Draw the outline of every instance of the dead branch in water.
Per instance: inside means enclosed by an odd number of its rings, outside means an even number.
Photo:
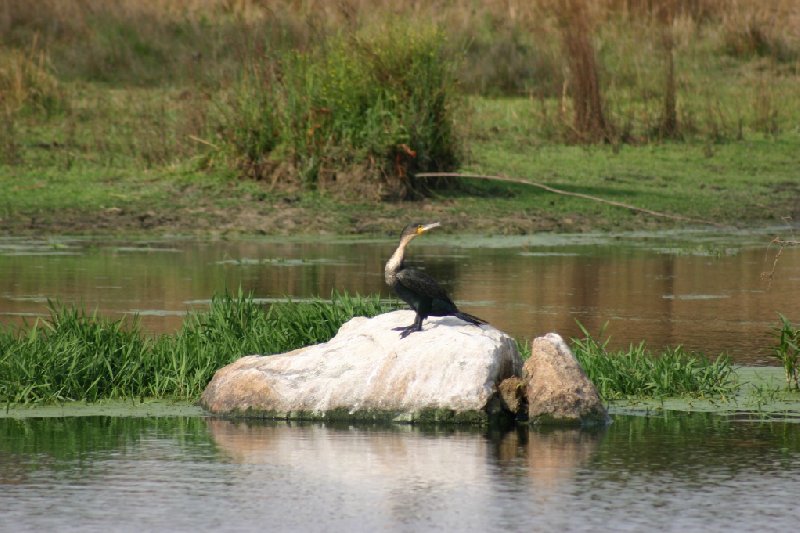
[[[784,248],[791,246],[800,246],[800,241],[783,239],[777,235],[770,243],[770,246],[775,245],[780,246],[773,259],[772,266],[770,272],[761,272],[761,280],[768,280],[768,290],[771,286],[779,259],[783,252]]]
[[[417,173],[415,177],[445,177],[468,178],[497,181],[527,185],[542,189],[555,194],[576,197],[644,213],[652,216],[702,224],[718,227],[731,227],[712,221],[656,211],[620,202],[582,193],[566,191],[528,180],[517,178],[495,175],[486,175],[440,172],[429,172],[427,173]]]

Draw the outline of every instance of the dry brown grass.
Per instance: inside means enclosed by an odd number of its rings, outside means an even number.
[[[356,29],[390,20],[394,24],[430,22],[446,30],[451,53],[464,59],[457,75],[464,92],[493,95],[530,95],[541,103],[540,130],[545,140],[636,142],[701,134],[712,140],[741,136],[742,128],[774,136],[786,121],[784,80],[797,77],[800,63],[800,2],[793,0],[408,0],[305,0],[0,0],[0,95],[6,116],[25,105],[42,108],[70,100],[64,84],[100,82],[117,88],[154,87],[188,92],[190,105],[181,100],[158,103],[167,113],[191,113],[188,118],[163,117],[159,108],[139,110],[150,118],[144,129],[154,132],[152,139],[141,138],[139,151],[153,161],[170,160],[169,150],[179,146],[181,154],[192,152],[186,135],[201,136],[209,121],[208,99],[229,89],[247,65],[267,58],[273,51],[309,47],[338,32],[351,33]],[[731,84],[738,84],[738,94],[731,93]]]
[[[612,136],[612,128],[605,116],[603,98],[601,92],[599,70],[592,38],[594,32],[591,26],[589,8],[585,0],[563,0],[557,3],[556,11],[562,33],[563,53],[569,67],[569,91],[572,95],[574,119],[573,130],[577,140],[584,142],[610,141]]]
[[[247,53],[277,47],[307,47],[330,33],[355,29],[384,20],[434,23],[447,30],[454,52],[465,55],[461,78],[469,90],[525,92],[555,96],[561,92],[566,66],[587,59],[581,51],[588,44],[599,50],[615,47],[615,42],[635,33],[644,52],[653,40],[661,40],[666,27],[674,38],[674,52],[680,55],[699,42],[720,52],[739,57],[766,56],[787,63],[800,57],[800,2],[787,0],[597,0],[577,2],[570,0],[452,0],[395,2],[391,0],[304,0],[146,0],[0,0],[0,45],[25,49],[36,35],[55,61],[59,75],[140,82],[173,81],[203,71],[212,78],[229,77]],[[579,28],[593,29],[583,46],[559,46],[565,27],[573,28],[576,39]],[[631,61],[646,63],[646,59],[631,56]]]
[[[15,113],[26,107],[33,111],[42,111],[46,113],[51,113],[64,104],[62,91],[59,82],[52,73],[52,69],[48,53],[38,45],[38,40],[34,39],[27,50],[10,49],[6,50],[0,50],[0,107],[8,114]]]

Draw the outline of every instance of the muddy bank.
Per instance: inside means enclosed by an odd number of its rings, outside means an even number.
[[[0,218],[0,235],[17,236],[117,234],[192,235],[198,236],[297,235],[377,235],[394,236],[405,223],[411,220],[433,220],[441,222],[445,233],[517,235],[537,233],[578,233],[639,228],[653,230],[674,227],[674,223],[632,215],[629,223],[621,224],[602,217],[590,218],[581,213],[532,215],[522,211],[466,208],[457,202],[414,201],[386,203],[359,207],[344,205],[332,207],[300,207],[292,198],[271,203],[240,201],[233,207],[221,207],[212,203],[188,205],[166,201],[164,206],[142,206],[108,207],[90,210],[66,209],[13,214]]]
[[[697,399],[687,398],[669,398],[648,400],[636,399],[607,402],[609,415],[662,416],[666,412],[700,412],[744,419],[796,422],[800,423],[800,392],[789,392],[784,389],[784,369],[776,367],[739,367],[736,372],[743,385],[738,395],[730,398]],[[145,399],[144,401],[108,400],[94,403],[68,402],[56,405],[12,405],[0,410],[0,418],[80,417],[85,416],[147,417],[172,416],[208,416],[195,403]]]

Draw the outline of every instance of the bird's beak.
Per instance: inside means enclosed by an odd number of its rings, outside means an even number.
[[[434,222],[420,227],[417,234],[421,234],[426,232],[434,228],[441,226],[442,225],[438,222]]]

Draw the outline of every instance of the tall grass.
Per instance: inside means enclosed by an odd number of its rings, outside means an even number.
[[[198,397],[217,369],[244,355],[278,353],[331,339],[342,324],[354,316],[372,316],[390,309],[376,297],[364,297],[335,294],[328,300],[277,303],[266,308],[240,292],[235,295],[225,295],[214,298],[208,311],[191,314],[177,333],[153,338],[142,334],[138,321],[110,320],[77,309],[51,304],[50,317],[26,331],[0,331],[0,403],[36,403],[75,400],[94,401],[110,398],[138,398],[145,397],[191,399]]]
[[[732,362],[723,355],[713,361],[702,355],[688,352],[681,347],[667,348],[660,354],[651,353],[643,342],[626,350],[611,352],[607,349],[608,339],[600,341],[593,337],[580,325],[585,337],[572,339],[574,354],[604,399],[616,399],[636,397],[650,397],[654,398],[688,396],[692,397],[731,396],[738,388]]]
[[[13,165],[47,161],[153,166],[195,160],[234,162],[238,171],[262,178],[291,177],[308,185],[331,189],[354,188],[359,195],[401,196],[418,187],[412,176],[416,170],[442,170],[460,161],[452,125],[471,125],[469,115],[452,111],[454,84],[468,94],[531,96],[531,138],[532,143],[590,142],[601,141],[640,143],[679,140],[713,143],[795,130],[800,111],[795,99],[800,51],[800,3],[792,0],[661,0],[578,0],[402,2],[356,0],[328,1],[185,0],[142,2],[134,0],[6,0],[0,8],[0,66],[5,60],[25,83],[25,106],[49,111],[26,117],[20,106],[6,106],[0,127],[0,154]],[[21,101],[20,93],[0,80],[0,101]],[[50,110],[68,109],[66,120]]]
[[[20,162],[20,142],[17,123],[21,117],[33,117],[47,119],[63,114],[69,107],[68,98],[59,80],[55,77],[48,53],[39,46],[38,39],[34,38],[26,49],[0,49],[0,162],[7,164],[15,164]]]
[[[787,387],[800,390],[800,328],[793,325],[789,319],[779,314],[780,324],[776,329],[776,333],[778,338],[778,345],[775,350],[775,356],[784,368],[786,375]]]
[[[250,68],[235,93],[227,128],[219,141],[223,144],[229,138],[235,156],[251,175],[276,179],[295,178],[308,187],[324,188],[334,184],[340,189],[366,182],[385,196],[406,197],[416,189],[413,179],[414,172],[454,169],[460,149],[454,126],[456,99],[452,61],[445,55],[444,34],[431,26],[412,27],[387,25],[363,29],[354,35],[336,35],[307,51],[295,51],[264,58]]]
[[[54,70],[48,52],[39,45],[38,39],[34,39],[26,49],[14,49],[0,50],[0,104],[5,112],[9,114],[20,112],[39,114],[49,117],[63,112],[67,106],[66,97],[59,81],[54,74]]]
[[[138,320],[112,320],[74,308],[51,304],[49,317],[25,330],[0,330],[0,403],[42,403],[112,399],[161,398],[191,400],[198,398],[217,369],[247,354],[274,354],[329,340],[346,321],[355,316],[372,316],[394,309],[393,305],[380,302],[380,298],[333,294],[329,300],[277,302],[266,307],[240,292],[213,297],[209,310],[190,314],[178,332],[153,338],[142,333]],[[657,356],[646,350],[643,344],[613,354],[606,349],[607,340],[599,343],[584,330],[585,338],[572,340],[574,353],[604,398],[687,396],[725,396],[734,393],[737,387],[731,362],[721,357],[714,362],[678,348],[669,349]],[[522,353],[529,352],[529,346],[519,346]]]

